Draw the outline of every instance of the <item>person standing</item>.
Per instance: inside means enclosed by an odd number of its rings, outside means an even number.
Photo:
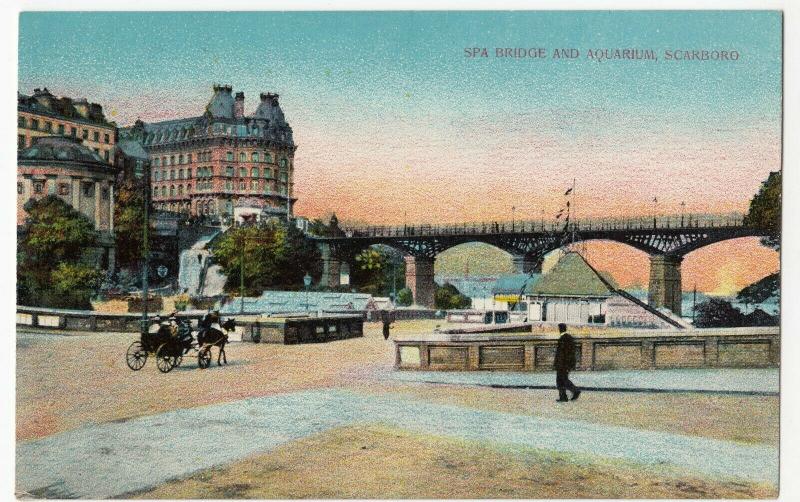
[[[556,371],[556,384],[559,394],[558,402],[568,402],[566,390],[570,390],[572,394],[571,400],[577,400],[581,392],[569,379],[569,371],[576,367],[575,348],[575,343],[574,339],[567,331],[566,323],[559,323],[558,328],[561,335],[558,341],[554,362],[554,368]]]
[[[388,311],[384,311],[382,314],[383,332],[384,340],[388,340],[390,333],[390,328],[393,321],[393,317],[392,313]]]

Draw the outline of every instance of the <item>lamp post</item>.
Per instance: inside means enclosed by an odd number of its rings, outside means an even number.
[[[240,305],[240,314],[244,314],[244,263],[245,251],[246,239],[242,239],[242,245],[240,249],[240,296],[241,300]]]
[[[682,201],[680,205],[681,205],[681,227],[685,226],[684,225],[685,206],[685,201]]]
[[[512,206],[512,233],[515,229],[515,206]]]
[[[150,166],[145,164],[143,173],[144,181],[144,208],[143,241],[142,250],[143,254],[142,277],[142,293],[144,305],[143,306],[141,326],[141,332],[146,333],[148,329],[148,302],[149,290],[148,286],[149,264],[149,216],[150,194],[151,190],[150,183]]]
[[[312,277],[307,273],[303,276],[303,280],[305,288],[305,293],[306,312],[310,311],[309,310],[309,288],[311,284],[312,280]]]

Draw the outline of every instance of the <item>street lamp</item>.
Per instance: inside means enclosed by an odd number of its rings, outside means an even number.
[[[303,280],[305,288],[306,296],[305,294],[306,300],[306,312],[310,311],[309,310],[309,288],[312,282],[312,277],[307,273],[303,276]]]
[[[148,302],[149,290],[148,285],[149,263],[149,244],[148,240],[149,226],[149,210],[151,191],[150,182],[150,165],[144,165],[143,173],[144,181],[144,212],[143,217],[144,221],[143,228],[143,243],[142,248],[143,254],[142,277],[142,294],[144,303],[142,312],[141,331],[144,335],[148,330]]]
[[[514,231],[515,227],[515,206],[512,206],[512,232]]]
[[[680,205],[681,205],[681,227],[685,226],[684,225],[685,206],[685,201],[682,201]]]

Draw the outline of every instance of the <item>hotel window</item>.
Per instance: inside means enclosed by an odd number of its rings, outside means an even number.
[[[246,188],[246,183],[244,180],[240,180],[239,185],[239,190],[245,190]]]
[[[90,182],[85,182],[82,184],[83,194],[86,197],[94,197],[94,183]]]
[[[232,162],[234,159],[233,152],[228,152],[227,151],[226,156],[227,161]]]
[[[162,181],[168,180],[167,179],[167,171],[162,169],[161,176]]]
[[[170,196],[174,196],[175,194],[175,186],[173,185],[171,185],[169,190],[169,194]]]
[[[70,194],[70,187],[69,183],[59,183],[58,186],[58,192],[57,190],[58,195],[60,195],[65,196]]]
[[[77,128],[73,127],[71,127],[70,130],[70,136],[74,138],[77,136]]]
[[[251,177],[257,178],[259,175],[259,168],[255,167],[251,169]]]
[[[251,190],[258,190],[259,186],[259,184],[258,180],[251,180]]]
[[[160,165],[160,160],[159,158],[155,158],[153,161],[153,166],[155,167],[159,167]]]
[[[52,122],[47,121],[46,123],[45,121],[45,131],[48,132],[52,132]]]
[[[187,168],[186,173],[186,177],[187,179],[191,179],[192,175],[192,170],[191,168]]]
[[[101,196],[102,200],[109,200],[110,196],[110,189],[107,187],[103,187],[101,190]]]
[[[175,165],[175,156],[173,155],[172,157],[171,155],[169,159],[170,165]]]
[[[155,173],[155,181],[160,181],[160,171],[156,170]]]
[[[241,152],[239,156],[239,161],[242,162],[246,162],[246,154],[243,152]]]
[[[265,154],[264,161],[267,163],[272,163],[272,157],[270,153],[266,152]]]
[[[252,162],[259,162],[259,156],[258,152],[253,152],[251,156]]]
[[[58,124],[57,126],[57,130],[59,135],[64,135],[65,131],[65,127],[64,124]]]
[[[18,135],[18,149],[24,149],[25,147],[26,140],[24,135]]]
[[[247,175],[247,169],[245,168],[240,168],[239,173],[239,177],[246,177]]]
[[[104,152],[104,158],[108,163],[109,159],[109,152],[110,151],[106,150]]]
[[[280,167],[285,168],[287,165],[287,160],[286,158],[282,158],[280,161]]]
[[[227,167],[226,168],[226,176],[229,177],[233,177],[234,175],[234,168],[229,166]]]
[[[184,157],[181,153],[178,158],[179,162],[178,163],[182,165],[183,163],[184,165]]]
[[[164,197],[166,196],[166,187],[165,185],[161,187],[161,196]]]
[[[163,166],[167,166],[168,164],[168,159],[166,157],[162,157],[161,161],[161,165]]]
[[[18,194],[24,194],[24,185],[20,182],[18,182],[17,185],[17,190]]]
[[[183,185],[178,185],[178,195],[183,195]]]
[[[186,186],[186,190],[187,194],[191,192],[192,186],[191,184],[187,184]]]
[[[25,117],[21,116],[19,116],[18,119],[18,127],[23,128],[24,128],[27,126],[27,122]]]
[[[89,131],[87,129],[83,129],[82,132],[82,139],[88,139],[89,135]]]
[[[180,169],[178,173],[179,179],[183,179],[184,177],[184,170],[182,169]]]
[[[228,179],[225,183],[225,189],[228,190],[232,190],[232,182],[229,180]]]
[[[31,129],[36,130],[40,129],[39,128],[39,124],[38,119],[32,119],[31,122]]]
[[[44,181],[34,181],[33,184],[33,193],[36,194],[42,194],[44,191]]]
[[[104,134],[104,143],[108,144],[110,142],[110,138],[109,134]]]
[[[280,178],[281,182],[287,182],[287,173],[285,172],[281,172],[280,174]]]
[[[176,179],[175,174],[176,176],[176,174],[175,170],[170,170],[169,179],[172,180]]]
[[[100,133],[97,131],[93,131],[93,141],[95,142],[99,142],[100,138]]]
[[[264,169],[264,177],[268,179],[271,179],[272,177],[272,173],[271,169]]]
[[[187,154],[187,163],[190,164],[192,163],[192,154]]]

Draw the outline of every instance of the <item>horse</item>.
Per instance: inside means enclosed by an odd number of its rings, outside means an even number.
[[[227,365],[227,360],[225,352],[225,346],[228,341],[228,336],[226,333],[235,329],[235,320],[231,318],[221,324],[221,328],[225,330],[225,333],[211,326],[205,327],[198,332],[197,339],[198,347],[202,347],[207,344],[218,347],[219,351],[218,356],[218,366],[221,366],[223,361]]]

